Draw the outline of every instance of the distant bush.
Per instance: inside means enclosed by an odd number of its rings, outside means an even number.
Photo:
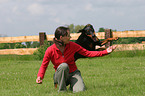
[[[34,59],[41,60],[43,59],[46,49],[50,46],[50,42],[46,41],[44,41],[44,45],[40,46],[39,49],[38,49],[33,53],[34,57]]]

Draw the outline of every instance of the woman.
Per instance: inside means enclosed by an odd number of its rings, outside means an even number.
[[[89,51],[85,49],[79,45],[75,43],[70,41],[71,35],[70,37],[70,32],[69,28],[61,26],[62,27],[58,27],[55,32],[54,44],[52,46],[48,47],[46,51],[44,56],[43,61],[37,75],[36,83],[41,84],[44,77],[45,73],[46,70],[50,60],[51,60],[52,64],[53,63],[55,71],[54,78],[54,83],[59,85],[59,91],[65,91],[67,90],[66,86],[70,84],[70,90],[72,90],[74,92],[84,91],[85,89],[85,85],[81,76],[81,74],[79,70],[77,68],[74,58],[74,54],[77,52],[82,55],[86,56],[87,57],[98,57],[106,55],[109,53],[111,53],[116,47],[117,46],[112,46],[103,51]]]

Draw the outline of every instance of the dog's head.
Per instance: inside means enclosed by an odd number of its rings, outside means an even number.
[[[95,36],[95,32],[93,26],[90,24],[88,24],[82,29],[78,31],[81,32],[81,33],[86,35],[90,37],[94,42],[98,41],[98,39],[96,35]]]

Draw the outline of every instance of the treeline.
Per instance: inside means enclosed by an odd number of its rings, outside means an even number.
[[[23,42],[21,43],[0,43],[0,49],[10,49],[23,48],[36,48],[40,46],[40,43],[38,42]]]
[[[140,42],[145,41],[145,37],[128,37],[124,38],[120,38],[116,41],[113,41],[113,44],[129,44],[142,43]],[[76,26],[73,24],[68,25],[69,29],[70,27],[70,32],[72,33],[76,33],[81,29],[83,29],[85,25],[76,25]],[[105,32],[105,29],[107,28],[102,27],[98,29],[99,30],[94,32]],[[110,29],[113,31],[111,32],[115,32],[118,30],[114,29]],[[135,30],[131,30],[129,31],[133,31]],[[95,28],[94,29],[95,31]]]
[[[80,32],[78,31],[82,29],[86,26],[84,25],[79,25],[69,24],[71,25],[66,25],[69,27],[70,31],[70,33],[75,33]],[[98,31],[94,28],[95,32],[106,32],[105,31],[106,28],[102,27],[98,29]],[[110,29],[113,31],[118,31],[115,29],[116,30],[112,29]]]

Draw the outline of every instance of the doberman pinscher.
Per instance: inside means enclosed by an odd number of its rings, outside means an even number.
[[[76,39],[76,43],[80,45],[84,48],[90,51],[95,51],[96,50],[95,46],[98,45],[98,46],[102,46],[110,41],[119,39],[117,38],[108,38],[102,41],[101,42],[95,34],[95,32],[93,26],[90,24],[88,24],[82,29],[78,31],[82,33],[81,34],[77,40]],[[79,54],[77,52],[74,57],[75,59],[75,61],[80,58],[84,58],[86,57]]]

